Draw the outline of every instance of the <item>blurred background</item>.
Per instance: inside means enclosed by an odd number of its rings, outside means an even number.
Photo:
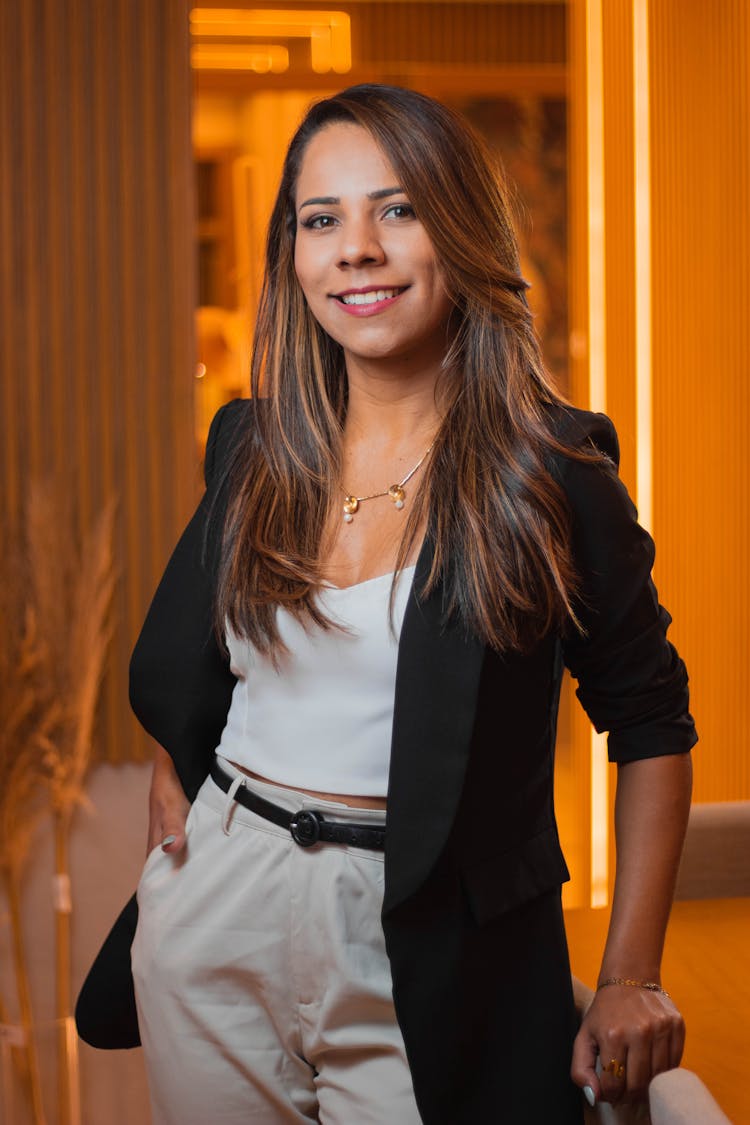
[[[525,275],[550,371],[575,404],[610,413],[621,435],[622,474],[658,544],[656,585],[675,619],[672,636],[691,670],[693,709],[702,739],[695,756],[697,813],[719,824],[717,869],[739,854],[750,792],[748,656],[750,645],[748,426],[750,422],[750,16],[746,0],[343,1],[330,7],[277,1],[272,8],[190,6],[182,0],[1,0],[0,21],[0,551],[5,564],[2,633],[32,636],[23,613],[31,525],[65,519],[66,548],[35,541],[37,553],[53,570],[66,549],[72,590],[105,513],[112,557],[103,549],[99,617],[90,677],[98,686],[61,833],[52,815],[29,817],[35,832],[6,864],[18,893],[41,1093],[32,1099],[26,1029],[15,981],[13,909],[0,899],[0,1108],[9,1120],[111,1125],[149,1120],[140,1053],[74,1052],[58,972],[76,991],[109,925],[135,885],[144,852],[150,744],[127,709],[127,660],[155,585],[200,492],[202,448],[212,414],[226,399],[248,394],[248,355],[261,274],[265,226],[288,139],[310,101],[358,81],[383,81],[417,88],[463,111],[499,154],[515,192]],[[572,921],[605,917],[614,863],[609,821],[612,783],[604,749],[566,690],[558,746],[558,811],[573,880],[564,891]],[[727,1110],[738,1113],[740,1048],[727,1043],[707,1078]],[[18,668],[19,656],[7,640],[0,668]],[[700,896],[712,901],[720,887],[710,874]],[[40,521],[37,484],[52,498]],[[53,642],[70,648],[63,618]],[[724,897],[750,893],[739,882]],[[16,758],[6,738],[6,769]],[[60,1086],[56,1066],[73,1074]]]

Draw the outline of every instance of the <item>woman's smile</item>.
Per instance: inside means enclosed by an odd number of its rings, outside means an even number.
[[[375,288],[352,289],[335,295],[335,299],[342,305],[344,310],[351,315],[358,316],[371,316],[393,306],[399,297],[406,291],[409,287],[393,287],[389,288],[379,287]]]

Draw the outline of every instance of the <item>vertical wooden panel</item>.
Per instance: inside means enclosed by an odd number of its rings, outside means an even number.
[[[696,801],[750,798],[750,765],[746,748],[750,703],[747,687],[750,658],[750,592],[746,562],[750,536],[750,482],[746,451],[750,411],[750,317],[750,89],[749,84],[750,12],[741,0],[706,5],[697,0],[651,0],[650,13],[652,304],[653,362],[654,529],[658,547],[656,578],[660,593],[676,620],[671,634],[690,668],[693,705],[702,739],[696,755]],[[603,8],[607,339],[607,408],[618,425],[622,447],[622,476],[635,492],[636,425],[635,362],[636,327],[634,87],[633,80],[633,0],[609,0]],[[570,7],[571,139],[571,362],[573,399],[585,405],[588,368],[588,203],[585,178],[585,0],[572,0]],[[568,766],[579,768],[579,787],[589,786],[580,733],[574,721],[570,728],[573,745],[559,785],[563,829],[580,803],[573,790]],[[570,838],[582,846],[582,832]]]
[[[620,445],[620,474],[631,495],[636,499],[636,443],[637,439],[636,400],[635,217],[634,177],[635,167],[634,138],[633,31],[633,0],[609,0],[603,6],[602,30],[604,69],[604,165],[606,242],[605,265],[606,345],[606,411],[616,423]],[[609,767],[608,869],[610,894],[613,888],[616,854],[614,831],[614,801],[616,790],[616,768]]]
[[[588,402],[588,219],[586,13],[584,0],[574,0],[568,11],[569,77],[569,248],[570,397],[578,406],[586,406]],[[560,830],[572,878],[564,890],[564,904],[568,907],[589,905],[591,894],[591,778],[590,725],[574,697],[572,683],[566,678],[561,701],[555,783],[555,797]]]
[[[33,477],[54,473],[75,497],[83,528],[111,493],[119,497],[116,547],[121,575],[116,608],[118,625],[107,679],[99,750],[113,761],[145,752],[145,741],[127,712],[127,656],[159,573],[196,496],[198,485],[193,416],[193,326],[192,169],[187,4],[184,0],[110,0],[6,0],[0,7],[1,256],[3,469],[0,491],[3,537],[18,536],[26,488]]]
[[[723,0],[710,6],[699,1],[653,0],[651,7],[652,83],[653,266],[655,526],[661,554],[656,566],[659,585],[675,617],[674,636],[691,668],[694,709],[703,742],[696,752],[695,797],[700,801],[750,798],[750,757],[747,750],[750,721],[750,589],[747,558],[750,545],[750,477],[747,460],[747,437],[750,426],[750,105],[750,11],[745,0]]]
[[[357,66],[376,65],[380,68],[396,67],[400,63],[407,67],[445,63],[495,67],[510,64],[564,62],[566,51],[566,12],[564,3],[479,3],[466,0],[459,2],[412,3],[407,0],[390,3],[365,1],[360,3],[344,3],[335,6],[349,11],[352,19],[353,57]]]
[[[616,422],[621,446],[620,474],[631,492],[635,496],[635,309],[634,277],[635,273],[634,192],[634,157],[632,0],[608,0],[603,9],[605,132],[606,249],[607,381],[607,410]]]

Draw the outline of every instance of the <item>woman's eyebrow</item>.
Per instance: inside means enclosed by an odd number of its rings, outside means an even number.
[[[404,194],[403,188],[396,186],[395,187],[385,188],[368,193],[367,198],[371,200],[377,200],[388,197],[395,194]]]
[[[330,206],[340,204],[341,200],[340,197],[327,196],[329,197],[312,197],[299,204],[299,209],[312,205],[325,205]],[[378,189],[367,193],[367,198],[374,201],[397,194],[404,194],[403,189],[399,186]]]

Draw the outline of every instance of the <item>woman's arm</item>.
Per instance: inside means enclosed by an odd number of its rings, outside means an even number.
[[[567,458],[561,465],[561,480],[571,508],[573,551],[581,582],[578,615],[583,631],[570,630],[563,643],[565,660],[578,685],[577,694],[598,732],[607,731],[609,756],[618,766],[616,809],[617,867],[611,923],[599,983],[613,977],[658,983],[663,943],[687,819],[691,786],[690,750],[697,740],[689,709],[687,670],[666,635],[671,619],[660,603],[650,575],[654,562],[654,541],[638,523],[636,511],[616,472],[618,445],[614,427],[606,417],[570,410],[568,419],[579,426],[578,445],[589,443],[609,457],[610,464],[593,465]],[[626,984],[602,986],[585,1016],[575,1046],[571,1073],[576,1083],[609,1101],[644,1093],[652,1074],[678,1064],[684,1039],[684,1023],[673,1003],[662,993]],[[619,1079],[606,1070],[599,1078],[594,1071],[598,1055],[604,1069],[614,1060],[625,1068]]]
[[[241,427],[248,424],[249,403],[238,399],[219,410],[212,423],[206,450],[205,470],[207,490],[174,550],[151,603],[130,662],[130,701],[136,716],[155,742],[171,755],[187,798],[193,800],[206,776],[226,720],[234,684],[226,652],[218,640],[214,625],[215,578],[226,500],[226,471]],[[165,779],[158,769],[155,773],[156,795]]]
[[[617,854],[616,876],[611,920],[599,978],[600,982],[615,978],[661,983],[660,968],[663,945],[690,804],[692,772],[690,754],[676,754],[633,761],[619,765],[615,814]],[[665,994],[628,985],[608,985],[599,989],[584,1018],[574,1048],[571,1076],[578,1085],[591,1088],[595,1097],[614,1102],[621,1097],[642,1097],[653,1075],[678,1065],[684,1044],[684,1022],[673,1002]],[[625,1066],[624,1075],[619,1079],[607,1071],[597,1076],[595,1069],[597,1055],[605,1068],[613,1058]]]

